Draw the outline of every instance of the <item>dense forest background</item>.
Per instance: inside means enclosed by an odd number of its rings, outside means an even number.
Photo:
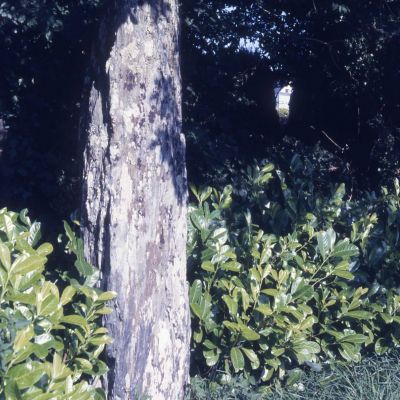
[[[187,155],[189,181],[198,185],[211,184],[222,186],[237,172],[255,159],[268,158],[276,145],[283,151],[297,146],[311,146],[323,158],[329,158],[331,179],[351,181],[353,185],[371,188],[398,175],[400,166],[398,160],[400,116],[400,93],[398,83],[400,77],[399,28],[400,4],[396,1],[255,1],[251,2],[235,1],[197,0],[183,2],[181,6],[182,33],[181,38],[184,118],[183,125],[188,144]],[[0,70],[0,115],[5,127],[1,134],[1,202],[18,209],[29,205],[35,216],[60,219],[79,207],[80,167],[79,113],[91,49],[90,44],[105,2],[100,0],[74,1],[33,1],[5,2],[0,6],[1,61]],[[274,88],[290,82],[294,88],[289,119],[282,125],[276,112]]]

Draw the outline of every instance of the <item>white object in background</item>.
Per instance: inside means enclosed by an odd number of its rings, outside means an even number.
[[[288,85],[280,89],[277,96],[277,100],[276,105],[277,103],[277,110],[285,110],[289,111],[289,106],[290,100],[293,90],[292,86]]]

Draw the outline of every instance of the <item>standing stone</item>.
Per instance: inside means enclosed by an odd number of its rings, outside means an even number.
[[[181,87],[179,61],[179,25],[177,0],[114,1],[102,21],[98,38],[94,45],[90,72],[87,81],[88,91],[83,109],[81,132],[85,135],[82,215],[82,229],[88,259],[100,269],[104,288],[118,292],[118,297],[114,304],[114,312],[105,319],[105,324],[114,340],[107,350],[107,363],[110,369],[104,383],[108,399],[133,400],[137,394],[147,394],[154,400],[182,400],[188,377],[190,324],[186,277],[186,214],[187,192],[184,139],[181,133]]]

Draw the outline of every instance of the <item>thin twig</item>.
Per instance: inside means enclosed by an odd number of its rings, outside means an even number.
[[[334,145],[342,152],[344,152],[345,148],[340,146],[340,145],[333,140],[324,130],[320,129],[319,129],[322,134]],[[314,131],[318,131],[314,126],[310,125],[310,128],[314,130]]]

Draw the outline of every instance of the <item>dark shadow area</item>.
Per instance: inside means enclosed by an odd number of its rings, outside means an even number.
[[[145,4],[151,4],[154,20],[169,14],[169,4],[166,0],[123,2],[112,1],[101,7],[81,10],[78,6],[62,22],[62,27],[54,32],[51,41],[47,42],[44,37],[45,26],[44,22],[20,34],[21,49],[16,50],[13,42],[7,41],[14,29],[11,23],[2,28],[6,39],[0,46],[3,61],[0,65],[0,115],[7,129],[7,134],[1,133],[0,174],[0,205],[15,210],[29,207],[32,217],[48,222],[46,226],[54,226],[56,230],[61,230],[60,220],[67,218],[71,212],[80,208],[81,190],[81,158],[85,140],[82,127],[86,124],[83,118],[88,97],[86,77],[91,76],[95,78],[95,85],[102,92],[108,92],[108,77],[104,67],[115,37],[110,36],[105,48],[93,44],[98,36],[99,20],[106,20],[107,30],[111,25],[115,30],[129,17],[135,24],[135,10]],[[95,72],[90,69],[90,60],[92,55],[103,62]],[[109,103],[103,105],[103,115],[109,119]],[[112,130],[112,126],[109,120],[105,124]],[[168,155],[164,159],[176,163]]]
[[[47,21],[45,15],[40,16],[38,25],[21,32],[11,24],[2,27],[2,33],[6,39],[0,43],[0,51],[2,58],[0,65],[0,111],[7,128],[7,135],[1,144],[2,149],[0,159],[0,204],[14,210],[29,208],[31,217],[45,222],[46,234],[53,235],[62,230],[61,219],[68,218],[69,214],[79,207],[80,175],[80,156],[78,150],[78,129],[85,70],[100,11],[94,8],[82,9],[76,7],[61,23],[59,30],[54,30],[50,39],[46,38]],[[14,28],[17,33],[16,44],[9,38]],[[41,14],[45,14],[42,10],[36,10]]]
[[[186,160],[184,144],[180,135],[181,129],[181,114],[180,105],[176,103],[177,88],[173,80],[169,77],[161,76],[156,83],[157,91],[151,97],[153,101],[157,101],[160,105],[160,116],[167,125],[167,129],[161,130],[157,133],[158,139],[150,144],[150,151],[159,146],[160,149],[162,162],[168,164],[171,171],[176,196],[180,204],[186,200],[187,196],[183,191],[186,187]],[[178,120],[175,119],[179,116]]]
[[[265,62],[260,61],[259,57],[246,51],[236,52],[221,50],[220,54],[203,54],[197,49],[190,46],[187,38],[183,38],[182,55],[183,93],[183,130],[187,139],[187,154],[188,174],[192,183],[218,185],[227,179],[228,169],[234,169],[252,162],[254,158],[263,158],[269,147],[281,139],[282,131],[276,109],[275,93],[276,77],[269,69]]]
[[[184,131],[188,139],[188,165],[190,178],[197,184],[218,184],[215,176],[222,177],[226,184],[230,169],[237,169],[253,158],[262,158],[271,146],[279,143],[284,136],[292,136],[310,146],[320,145],[350,165],[351,172],[364,188],[372,189],[384,182],[388,183],[398,176],[400,163],[397,155],[400,142],[399,124],[400,98],[396,83],[400,74],[398,25],[400,18],[400,2],[381,2],[342,4],[322,3],[314,7],[313,2],[250,2],[246,8],[241,2],[233,1],[222,4],[207,0],[200,6],[196,0],[188,0],[182,4],[184,16],[182,49],[184,86]],[[272,88],[292,82],[295,90],[292,100],[290,117],[287,126],[278,127],[273,116],[272,98],[263,87],[263,81],[270,79]],[[258,111],[252,104],[254,98],[248,91],[249,76],[254,73],[255,87],[270,99],[268,108],[261,109],[262,102],[257,98]],[[208,165],[217,166],[217,173],[208,173]]]

